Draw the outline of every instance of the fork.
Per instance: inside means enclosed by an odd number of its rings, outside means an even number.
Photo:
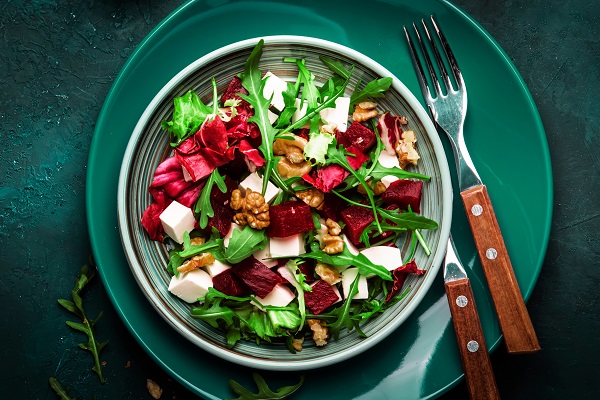
[[[452,146],[457,167],[460,192],[496,311],[507,349],[509,353],[530,353],[538,351],[540,347],[528,312],[523,299],[492,205],[486,186],[482,182],[469,154],[464,140],[463,129],[467,108],[467,91],[463,77],[455,57],[443,33],[432,15],[430,20],[437,37],[432,36],[425,20],[421,20],[427,40],[423,40],[416,24],[412,25],[433,86],[433,94],[430,88],[427,78],[408,30],[404,25],[404,30],[411,56],[424,97],[432,118],[440,129],[446,133]],[[442,46],[446,61],[450,68],[456,84],[455,88],[447,71],[442,55],[438,49],[437,41]],[[428,47],[434,55],[438,71],[436,71],[428,52]]]

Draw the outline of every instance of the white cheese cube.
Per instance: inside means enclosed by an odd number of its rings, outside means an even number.
[[[307,110],[308,106],[306,100],[305,102],[301,103],[301,99],[296,99],[295,102],[295,106],[296,110],[292,116],[291,121],[293,123],[297,121],[306,115]]]
[[[304,235],[300,234],[296,234],[285,238],[269,238],[269,252],[272,257],[296,257],[300,255],[305,253]]]
[[[247,189],[257,192],[262,193],[263,178],[262,178],[255,172],[253,172],[245,179],[239,184],[239,188],[244,194]],[[266,193],[264,194],[265,202],[270,203],[279,194],[281,190],[276,186],[270,182],[268,182]]]
[[[382,166],[387,168],[391,168],[395,167],[400,168],[400,166],[398,158],[395,154],[391,155],[383,150],[378,157],[378,161]],[[388,175],[383,177],[382,177],[381,181],[388,189],[389,185],[395,181],[400,179],[392,175]]]
[[[272,97],[271,101],[271,105],[280,111],[284,110],[285,104],[282,93],[287,90],[287,82],[273,74],[272,72],[268,71],[262,78],[267,80],[263,89],[263,96],[267,99]]]
[[[267,243],[264,248],[258,251],[253,254],[254,258],[261,262],[269,268],[276,266],[278,263],[276,259],[272,259],[271,256],[272,257],[269,250],[269,243],[267,240]]]
[[[231,237],[232,238],[234,230],[238,230],[240,231],[244,229],[245,228],[235,223],[232,223],[229,231],[223,238],[225,247],[228,247]]]
[[[276,114],[269,110],[268,111],[268,118],[270,122],[271,126],[272,125],[276,122],[279,117],[280,116]]]
[[[358,268],[353,267],[345,270],[342,274],[342,285],[344,296],[344,298],[348,298],[350,288],[358,273]],[[352,299],[368,299],[368,285],[366,276],[360,276],[358,283],[358,293]]]
[[[182,168],[184,181],[189,182],[193,180],[191,176],[187,170],[183,165]]]
[[[341,236],[343,237],[344,244],[349,251],[352,255],[358,255],[359,253],[359,251],[357,247],[349,240],[345,234]]]
[[[402,260],[401,251],[397,247],[385,246],[374,246],[360,251],[361,255],[362,254],[373,263],[382,266],[388,270],[391,271],[397,268],[402,265]],[[368,279],[369,278],[375,275],[367,275]]]
[[[256,297],[259,303],[265,306],[276,306],[283,307],[287,306],[290,302],[294,300],[295,296],[293,292],[284,284],[277,284],[269,294],[263,298]],[[258,307],[262,309],[257,303],[251,302]]]
[[[345,132],[347,128],[350,103],[350,97],[338,97],[335,101],[336,108],[326,108],[320,111],[321,118],[329,124],[336,123],[337,129],[341,132]]]
[[[196,222],[192,210],[174,200],[160,215],[159,218],[166,234],[178,243],[182,244],[184,239],[183,238],[186,231],[189,233],[194,229]]]
[[[192,303],[196,302],[198,298],[204,297],[209,288],[213,286],[212,280],[208,273],[201,269],[196,269],[189,272],[180,274],[177,277],[173,276],[170,282],[168,289],[171,293],[188,303]]]
[[[204,267],[205,269],[211,277],[213,277],[231,268],[231,266],[220,261],[216,260],[213,263],[208,265]]]

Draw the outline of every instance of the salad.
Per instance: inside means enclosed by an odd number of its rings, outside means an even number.
[[[390,76],[356,84],[350,97],[346,95],[354,67],[324,56],[319,59],[331,72],[331,77],[320,87],[302,59],[287,58],[283,61],[297,65],[297,79],[290,83],[269,72],[258,69],[264,43],[260,40],[247,59],[243,71],[232,79],[224,93],[219,94],[214,77],[212,81],[212,104],[204,104],[194,90],[174,99],[173,119],[161,123],[169,133],[173,153],[157,167],[149,191],[153,199],[140,220],[151,239],[163,242],[169,251],[167,270],[172,276],[168,291],[191,305],[191,315],[223,331],[229,348],[241,340],[264,342],[284,341],[292,353],[300,350],[308,337],[319,347],[338,337],[343,329],[363,335],[361,324],[380,314],[404,297],[410,288],[403,288],[408,274],[424,274],[413,258],[418,245],[430,254],[420,230],[438,228],[438,223],[420,214],[420,202],[429,177],[414,171],[419,159],[414,132],[406,129],[407,119],[378,108],[377,99],[384,97],[392,82]],[[404,256],[396,244],[407,236],[410,240],[410,250]]]

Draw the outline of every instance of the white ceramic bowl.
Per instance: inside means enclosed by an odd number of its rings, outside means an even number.
[[[211,78],[215,77],[221,95],[232,77],[243,71],[245,61],[260,38],[241,41],[221,48],[198,59],[172,78],[155,97],[142,115],[133,132],[123,159],[118,190],[119,227],[125,252],[132,271],[143,292],[157,311],[181,336],[174,335],[173,340],[189,340],[198,346],[198,357],[202,357],[202,349],[229,361],[250,367],[271,370],[301,370],[317,368],[343,361],[370,348],[398,329],[415,309],[434,280],[444,257],[445,246],[449,236],[452,207],[452,193],[447,161],[437,133],[426,112],[411,92],[386,69],[370,58],[345,46],[314,38],[295,36],[266,36],[260,64],[261,71],[270,70],[283,79],[295,80],[297,75],[296,64],[283,62],[284,57],[304,58],[308,69],[315,75],[318,84],[329,78],[332,73],[319,61],[319,56],[327,56],[355,66],[355,71],[348,86],[347,93],[351,93],[359,79],[364,83],[376,78],[393,77],[393,83],[385,98],[378,100],[379,107],[394,114],[407,116],[409,122],[408,129],[414,130],[418,138],[418,149],[421,156],[417,172],[431,176],[431,181],[425,184],[421,214],[439,222],[439,230],[422,231],[433,253],[427,257],[420,248],[415,255],[418,267],[428,271],[422,276],[411,275],[405,284],[410,286],[410,291],[404,299],[379,316],[368,321],[361,327],[368,337],[362,338],[355,332],[342,331],[338,340],[331,339],[325,347],[318,347],[306,340],[303,350],[292,355],[284,344],[257,344],[241,341],[231,349],[227,348],[224,333],[190,316],[190,306],[167,291],[170,276],[165,269],[168,262],[168,253],[163,244],[149,239],[140,222],[142,214],[151,201],[148,189],[157,165],[170,154],[169,134],[161,128],[161,120],[170,119],[173,108],[173,99],[193,88],[206,104],[212,100]]]

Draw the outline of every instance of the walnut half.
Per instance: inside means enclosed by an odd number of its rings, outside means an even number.
[[[255,192],[250,189],[246,189],[246,195],[242,196],[241,191],[238,189],[232,191],[230,206],[233,209],[237,212],[234,217],[234,222],[242,226],[248,225],[255,229],[262,229],[268,227],[270,222],[269,206],[260,192]]]
[[[307,322],[310,328],[313,332],[313,340],[317,346],[324,346],[327,342],[328,336],[329,338],[328,332],[328,328],[324,326],[324,322],[316,319],[308,319]]]
[[[398,142],[395,149],[399,159],[400,166],[403,170],[409,163],[416,166],[420,157],[415,147],[416,141],[416,137],[414,131],[410,130],[402,132],[401,138],[402,140]]]
[[[328,233],[324,234],[322,238],[323,251],[326,253],[331,255],[341,253],[344,248],[344,244],[343,239],[339,236],[341,232],[341,228],[337,222],[329,218],[324,222],[328,229]]]
[[[369,101],[365,101],[360,103],[355,106],[355,109],[352,115],[353,120],[357,122],[363,122],[378,116],[378,111],[376,110],[377,104]]]

